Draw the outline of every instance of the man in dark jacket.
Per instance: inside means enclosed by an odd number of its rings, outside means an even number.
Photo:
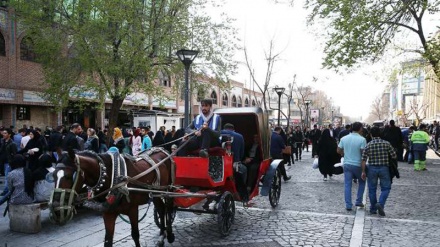
[[[75,123],[71,125],[70,130],[65,137],[63,141],[62,148],[66,151],[70,149],[76,150],[80,150],[80,146],[77,139],[77,135],[81,133],[82,129],[80,124],[76,123]]]
[[[318,129],[316,124],[315,123],[313,130],[310,131],[310,136],[309,134],[312,144],[312,156],[313,158],[316,154],[317,155],[318,140],[319,140],[321,135],[321,131]]]
[[[48,146],[49,144],[49,150],[52,154],[56,161],[58,159],[57,150],[62,147],[63,137],[62,132],[63,128],[62,126],[58,126],[52,133],[50,133]]]
[[[338,141],[342,139],[345,136],[349,134],[350,134],[351,130],[351,126],[352,125],[348,124],[346,126],[345,124],[345,129],[339,132],[338,137]]]
[[[403,161],[403,140],[402,133],[400,128],[396,126],[394,120],[390,120],[389,123],[389,128],[384,133],[384,137],[383,139],[387,141],[392,145],[396,152],[398,161]]]
[[[0,153],[4,154],[3,155],[4,161],[5,180],[6,182],[5,187],[1,195],[2,196],[6,195],[9,191],[7,181],[8,174],[11,170],[10,166],[8,165],[11,163],[14,156],[17,152],[17,147],[13,140],[12,141],[13,133],[11,129],[6,129],[2,131],[2,136],[3,136]]]
[[[296,126],[295,130],[292,134],[293,140],[295,144],[294,146],[294,150],[295,156],[296,156],[295,161],[301,160],[302,152],[302,145],[304,141],[304,135],[299,126]]]
[[[281,127],[277,126],[274,130],[271,137],[270,148],[270,154],[273,160],[274,159],[279,159],[283,160],[282,150],[286,147],[286,146],[280,134],[282,130]],[[280,172],[284,179],[284,181],[287,181],[291,179],[291,176],[287,176],[286,169],[285,171],[284,161],[282,161],[279,165],[278,167]]]

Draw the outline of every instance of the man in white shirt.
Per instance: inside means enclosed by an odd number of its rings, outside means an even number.
[[[24,128],[20,130],[20,133],[22,136],[20,147],[20,149],[23,149],[27,144],[30,139],[30,132]]]

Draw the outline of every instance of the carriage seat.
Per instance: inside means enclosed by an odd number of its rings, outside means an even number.
[[[225,151],[224,148],[220,147],[212,147],[208,149],[208,152],[209,156],[223,156],[225,155]],[[189,151],[189,155],[199,156],[200,149],[198,149],[190,152]]]

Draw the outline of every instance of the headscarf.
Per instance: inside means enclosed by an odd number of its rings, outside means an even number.
[[[51,168],[52,166],[52,160],[51,156],[47,154],[44,154],[40,156],[38,160],[38,167],[32,174],[34,181],[42,180],[46,178],[47,173],[49,173],[49,171],[45,168]]]
[[[11,169],[12,170],[20,168],[23,168],[25,193],[26,192],[30,197],[33,197],[34,193],[34,182],[32,178],[32,174],[30,170],[26,167],[26,161],[24,157],[20,154],[16,154],[13,158],[10,165]]]
[[[334,142],[334,140],[331,136],[330,134],[330,130],[328,129],[324,129],[321,135],[319,142],[321,144],[326,145],[331,142]]]
[[[39,132],[35,130],[33,130],[31,131],[34,137],[32,138],[37,141],[39,140],[41,136]]]
[[[121,138],[123,138],[122,132],[121,129],[120,130],[117,126],[115,129],[114,127],[113,140],[115,141]]]
[[[140,129],[136,129],[134,132],[134,136],[136,137],[140,135]]]

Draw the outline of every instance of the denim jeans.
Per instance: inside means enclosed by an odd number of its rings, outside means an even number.
[[[5,187],[2,193],[8,193],[9,189],[8,188],[8,182],[7,177],[8,179],[8,174],[11,170],[11,169],[8,163],[4,163],[5,177]]]
[[[380,184],[381,192],[379,198],[379,204],[384,208],[387,199],[391,189],[391,181],[389,171],[389,166],[368,166],[367,173],[368,188],[370,203],[370,212],[376,212],[377,210],[376,206],[377,202],[377,198],[376,191],[377,191],[378,179],[380,180]]]
[[[360,166],[356,166],[347,164],[344,164],[344,191],[346,207],[347,209],[351,209],[353,205],[352,202],[352,180],[356,178],[357,180],[358,178],[358,185],[359,185],[357,193],[357,198],[355,203],[357,204],[361,204],[363,199],[363,195],[365,188],[365,181],[361,179],[362,170]]]

